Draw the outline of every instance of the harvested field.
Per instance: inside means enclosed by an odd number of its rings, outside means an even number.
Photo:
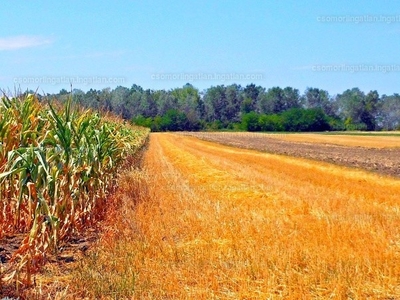
[[[352,139],[357,145],[366,144],[365,137],[369,141],[377,139],[373,144],[378,144],[385,137],[379,136],[366,137],[362,136],[351,136],[345,137],[334,135],[305,135],[301,134],[297,135],[250,133],[213,133],[197,132],[195,133],[184,133],[198,138],[223,144],[248,149],[253,149],[270,153],[281,154],[318,160],[345,166],[363,169],[381,174],[400,177],[400,148],[389,148],[390,143],[385,139],[388,144],[382,144],[382,148],[367,148],[367,146],[353,147],[333,144],[339,140],[345,141],[347,144]],[[288,141],[291,139],[300,139],[307,140],[307,136],[311,140],[307,142],[300,142]],[[400,141],[400,138],[394,137],[386,137],[389,139],[395,139]]]
[[[400,295],[400,205],[398,197],[400,193],[400,181],[367,172],[315,161],[235,148],[175,134],[151,134],[150,145],[145,157],[143,172],[138,180],[133,177],[124,188],[128,192],[121,198],[123,210],[114,216],[123,215],[123,221],[117,218],[108,226],[107,233],[71,277],[77,279],[69,286],[88,298],[111,299],[119,298],[150,299],[399,299]]]
[[[380,149],[385,148],[400,148],[400,136],[368,135],[337,135],[306,133],[299,134],[287,134],[283,135],[279,134],[273,134],[269,135],[269,137],[287,141],[300,142],[334,145],[338,145],[354,147],[376,148]]]

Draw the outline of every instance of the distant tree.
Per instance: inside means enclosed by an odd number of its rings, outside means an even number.
[[[158,115],[163,116],[161,115],[165,115],[168,110],[170,110],[175,109],[175,110],[179,109],[179,105],[178,100],[173,94],[163,90],[161,91],[155,91],[153,95],[157,103],[158,111]]]
[[[71,95],[71,93],[64,89],[61,89],[59,93],[55,95],[51,95],[51,94],[46,97],[50,99],[53,98],[54,98],[61,103],[64,103]],[[75,102],[78,103],[78,99],[75,99]],[[79,105],[82,105],[80,102]],[[82,100],[81,98],[80,100]]]
[[[297,90],[291,87],[287,87],[283,89],[283,109],[284,111],[287,110],[294,108],[300,108],[301,106],[300,99],[301,99],[298,88]]]
[[[310,88],[310,87],[306,89],[306,90],[303,97],[304,99],[303,103],[305,108],[318,108],[322,109],[325,113],[326,114],[330,116],[335,116],[335,111],[333,102],[331,100],[328,92],[324,90],[316,88]]]
[[[329,119],[323,111],[319,108],[314,109],[292,108],[279,114],[258,114],[254,112],[251,112],[242,116],[241,126],[243,130],[252,131],[289,131],[293,132],[312,131],[324,131],[330,129]]]
[[[140,93],[140,94],[144,92],[143,88],[140,86],[135,84],[134,83],[130,89],[130,91],[131,95],[133,93]]]
[[[233,84],[228,86],[227,86],[225,90],[226,100],[227,105],[225,111],[225,116],[228,122],[230,123],[235,122],[239,122],[240,118],[241,108],[243,100],[242,89],[240,85]]]
[[[150,89],[146,90],[141,94],[140,105],[139,109],[145,117],[153,117],[157,116],[158,113],[157,108],[157,104],[153,96],[153,93]]]
[[[142,116],[144,115],[144,113],[141,106],[142,97],[142,93],[137,91],[135,92],[134,90],[133,93],[131,88],[131,90],[128,102],[129,102],[132,108],[132,115],[133,117]]]
[[[366,96],[364,102],[364,110],[361,115],[361,122],[362,122],[367,125],[366,126],[369,131],[375,130],[376,126],[376,120],[378,109],[378,104],[380,99],[377,91],[370,91]]]
[[[86,102],[86,98],[85,94],[82,90],[78,89],[73,89],[72,92],[72,99],[78,104],[85,107],[90,107],[89,103]],[[66,96],[65,99],[69,96],[65,95]]]
[[[98,97],[100,102],[100,108],[102,111],[106,111],[113,112],[114,110],[113,104],[112,101],[112,96],[111,89],[109,88],[105,88],[99,93]]]
[[[256,111],[258,98],[261,93],[265,91],[265,89],[260,86],[256,86],[256,85],[252,83],[248,85],[243,89],[243,97],[242,95],[243,101],[242,99],[243,105],[242,103],[241,109],[243,113],[247,113],[252,111]]]
[[[186,114],[180,111],[172,109],[173,110],[168,110],[167,112],[162,118],[160,126],[160,129],[164,131],[180,131],[189,130],[188,121]]]
[[[285,131],[299,132],[322,131],[329,130],[330,128],[329,121],[322,109],[318,108],[310,109],[294,108],[286,111],[282,114],[283,124]]]
[[[242,115],[241,124],[242,129],[246,131],[260,131],[261,129],[259,122],[259,114],[253,111],[246,114]]]
[[[125,119],[131,119],[133,116],[133,112],[129,110],[129,104],[128,106],[129,101],[130,91],[128,88],[120,86],[116,87],[111,93],[111,97],[112,107],[114,108],[114,112],[118,115]]]
[[[105,88],[101,90],[91,89],[86,92],[74,88],[71,93],[62,88],[59,93],[54,95],[48,94],[47,98],[53,97],[63,104],[70,96],[77,104],[97,110],[110,111],[144,126],[148,126],[157,131],[164,130],[201,130],[238,129],[270,131],[287,130],[294,131],[325,130],[353,130],[400,129],[400,98],[399,94],[379,96],[378,91],[371,91],[366,94],[357,88],[349,89],[333,97],[329,96],[327,91],[316,88],[307,88],[302,96],[298,90],[291,87],[282,88],[276,87],[267,89],[251,83],[244,88],[237,84],[213,86],[201,92],[190,84],[167,91],[146,89],[134,84],[129,88],[119,86],[115,89]],[[35,93],[35,91],[27,91],[24,93]],[[37,95],[41,98],[45,96]]]
[[[65,89],[61,89],[59,93],[59,95],[67,95],[70,93]]]
[[[246,98],[242,101],[241,108],[241,112],[245,114],[251,112],[255,110],[253,102],[251,98]]]
[[[249,98],[253,101],[255,102],[257,99],[259,94],[263,89],[262,87],[258,86],[254,85],[256,84],[251,83],[245,87],[243,91],[245,95],[245,97]]]
[[[300,95],[298,90],[290,87],[283,89],[279,87],[274,87],[269,89],[266,93],[262,93],[259,98],[258,102],[259,108],[259,112],[267,114],[279,113],[287,110],[293,108],[300,108]]]
[[[283,101],[283,90],[279,87],[273,87],[267,90],[267,92],[260,94],[258,101],[259,109],[260,112],[264,114],[270,114],[282,112],[284,108]]]
[[[260,130],[263,131],[283,131],[284,127],[283,120],[281,116],[277,114],[274,114],[270,115],[260,115],[258,121]]]
[[[400,94],[395,94],[390,96],[383,95],[377,107],[377,122],[380,129],[387,130],[400,130]]]
[[[174,89],[170,92],[175,98],[178,102],[177,108],[185,113],[189,119],[190,123],[194,126],[199,123],[202,118],[204,118],[204,105],[201,99],[201,97],[198,89],[194,88],[191,84],[187,83],[181,88]]]
[[[100,109],[100,92],[95,89],[90,89],[90,90],[85,93],[87,94],[85,94],[82,102],[80,103],[82,104],[86,107],[91,107],[91,108],[96,110]]]
[[[209,88],[204,96],[205,112],[206,121],[209,122],[219,121],[223,123],[228,122],[227,115],[227,109],[228,103],[226,95],[226,88],[222,85]]]
[[[141,126],[151,128],[152,126],[153,121],[152,118],[145,118],[144,116],[140,115],[135,117],[134,117],[131,122],[134,124],[138,126]]]
[[[376,124],[375,119],[377,111],[377,107],[379,100],[379,96],[376,91],[372,91],[366,95],[361,91],[357,88],[354,88],[346,91],[338,96],[338,101],[340,112],[345,123],[346,128],[351,130],[355,129],[364,130],[374,130]]]

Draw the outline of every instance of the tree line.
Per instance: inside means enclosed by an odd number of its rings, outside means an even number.
[[[376,90],[365,93],[358,88],[349,89],[340,94],[332,96],[326,90],[308,87],[302,95],[298,89],[290,87],[283,88],[279,87],[266,88],[252,84],[243,87],[237,84],[213,86],[201,92],[191,84],[187,84],[182,87],[169,90],[151,90],[135,85],[129,88],[120,86],[114,89],[106,88],[101,90],[91,89],[86,92],[76,89],[69,92],[64,89],[57,94],[51,95],[61,101],[65,101],[72,94],[73,99],[84,107],[105,111],[110,111],[138,125],[149,127],[154,131],[240,130],[253,131],[315,131],[338,130],[400,130],[400,94],[380,96]]]

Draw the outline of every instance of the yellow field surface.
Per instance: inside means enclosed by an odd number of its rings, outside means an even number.
[[[400,181],[365,172],[308,160],[269,154],[223,146],[189,137],[170,134],[152,134],[149,148],[145,156],[143,173],[138,181],[133,180],[121,188],[138,190],[122,197],[123,209],[91,258],[86,261],[76,277],[75,289],[87,289],[89,297],[149,299],[398,299],[400,292]],[[138,202],[134,207],[129,196],[135,198]]]
[[[302,134],[288,134],[284,135],[278,134],[279,135],[273,134],[268,135],[268,137],[280,139],[287,141],[300,142],[331,144],[360,147],[377,148],[389,148],[400,147],[400,136],[380,136],[346,135],[340,135],[310,134]]]

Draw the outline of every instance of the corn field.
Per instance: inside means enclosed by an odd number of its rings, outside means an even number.
[[[46,259],[46,253],[56,253],[61,242],[82,231],[84,227],[97,221],[107,206],[107,196],[116,186],[118,174],[124,161],[143,145],[148,135],[147,129],[130,126],[115,118],[105,118],[98,113],[73,107],[72,99],[68,100],[63,106],[39,101],[34,94],[10,98],[4,95],[0,102],[0,241],[10,235],[23,235],[22,243],[5,266],[0,264],[0,278],[4,281],[16,280],[17,284],[32,284],[31,274],[37,272]]]

